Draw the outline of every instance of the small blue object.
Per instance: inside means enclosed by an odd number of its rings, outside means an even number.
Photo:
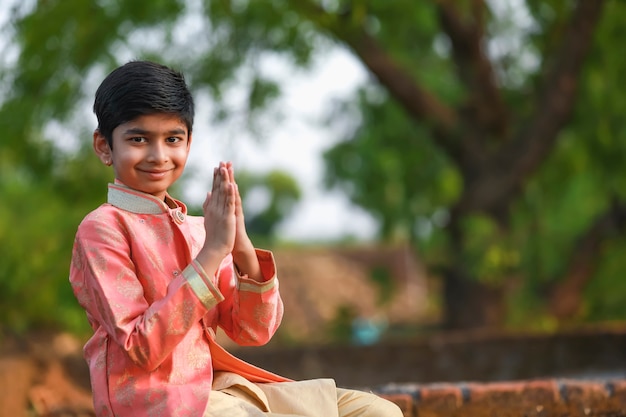
[[[356,318],[352,323],[352,340],[355,345],[371,345],[377,343],[380,339],[386,328],[386,322],[381,320],[376,320],[361,318]]]

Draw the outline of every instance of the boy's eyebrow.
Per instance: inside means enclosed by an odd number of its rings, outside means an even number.
[[[140,128],[138,127],[134,127],[126,130],[124,132],[125,135],[134,135],[132,134],[143,135],[150,134],[151,132],[145,129]],[[173,135],[177,135],[186,134],[187,133],[185,129],[180,128],[176,128],[166,132],[169,134]]]

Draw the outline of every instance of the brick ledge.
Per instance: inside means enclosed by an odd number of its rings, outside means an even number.
[[[382,385],[371,390],[395,402],[403,411],[405,417],[454,417],[458,416],[475,417],[529,417],[533,416],[584,417],[594,416],[613,417],[626,416],[626,379],[589,380],[573,379],[540,379],[536,380],[479,383],[471,382],[417,384],[410,383]]]

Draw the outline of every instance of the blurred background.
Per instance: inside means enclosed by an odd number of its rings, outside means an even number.
[[[221,160],[233,160],[244,199],[249,231],[257,245],[275,250],[287,313],[274,345],[336,344],[363,345],[410,339],[443,331],[482,329],[543,332],[610,324],[620,326],[626,315],[625,249],[626,189],[626,62],[621,55],[626,34],[626,3],[615,0],[458,0],[454,1],[232,0],[42,0],[36,1],[2,0],[0,6],[0,229],[0,333],[6,336],[52,330],[87,337],[88,324],[68,285],[68,270],[74,233],[83,216],[103,202],[113,172],[100,164],[90,148],[96,122],[91,110],[94,91],[109,71],[131,59],[152,59],[183,71],[195,95],[197,109],[192,156],[185,176],[170,193],[186,201],[197,214],[210,184],[211,168]]]

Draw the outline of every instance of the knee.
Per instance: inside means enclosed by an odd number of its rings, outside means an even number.
[[[339,417],[403,417],[403,413],[399,406],[391,401],[381,397],[375,393],[355,390],[338,389],[338,399]]]
[[[379,397],[377,397],[370,405],[367,410],[363,417],[403,417],[403,413],[399,406],[393,402],[389,400]]]

